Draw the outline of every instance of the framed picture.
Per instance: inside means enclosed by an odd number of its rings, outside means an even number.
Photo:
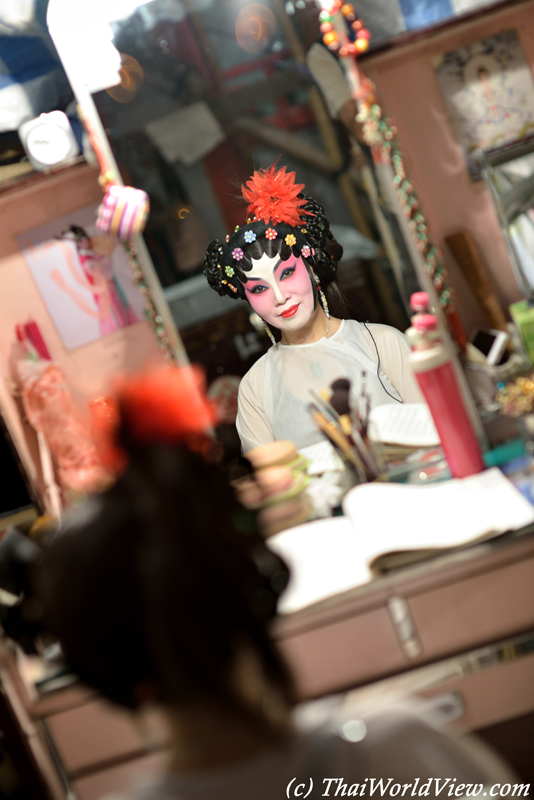
[[[58,219],[20,235],[18,241],[29,269],[56,328],[66,348],[73,349],[84,345],[143,319],[145,300],[132,281],[131,271],[123,247],[111,237],[97,235],[95,226],[97,205],[95,204]]]
[[[506,30],[488,38],[443,54],[434,61],[435,71],[450,114],[457,137],[464,150],[472,179],[480,178],[474,154],[479,150],[487,152],[526,138],[534,134],[534,81],[531,70],[523,53],[516,30]]]

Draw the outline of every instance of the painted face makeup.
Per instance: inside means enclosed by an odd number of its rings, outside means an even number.
[[[252,261],[252,269],[246,273],[247,281],[243,286],[247,298],[252,308],[263,320],[281,330],[295,331],[307,324],[315,309],[315,297],[309,273],[302,259],[292,255],[288,260],[282,261],[279,256],[271,257],[264,254],[261,259]]]

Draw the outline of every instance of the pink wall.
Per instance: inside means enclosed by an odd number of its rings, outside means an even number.
[[[161,355],[147,322],[140,322],[73,350],[67,350],[64,346],[37,289],[17,242],[18,235],[100,200],[103,196],[98,183],[98,172],[85,165],[70,168],[26,186],[15,187],[0,195],[0,410],[33,484],[41,491],[42,485],[35,435],[30,427],[22,422],[17,400],[13,397],[9,366],[9,355],[13,341],[15,325],[31,317],[37,322],[53,358],[62,368],[75,399],[83,407],[87,400],[108,392],[114,375],[120,371],[140,368],[149,361],[160,361]]]
[[[362,70],[377,84],[378,101],[397,127],[399,143],[405,156],[409,173],[413,179],[431,228],[431,235],[443,251],[452,283],[456,290],[458,311],[468,333],[474,327],[488,324],[460,270],[444,242],[444,237],[467,228],[478,244],[500,300],[504,308],[522,296],[513,272],[495,212],[484,184],[471,182],[462,152],[456,138],[433,67],[433,59],[440,54],[510,28],[517,28],[524,53],[530,65],[534,65],[534,3],[530,1],[474,20],[365,59]]]

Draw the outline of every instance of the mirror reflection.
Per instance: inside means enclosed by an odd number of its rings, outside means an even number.
[[[173,776],[188,775],[185,792],[202,787],[204,770],[230,770],[248,797],[251,785],[241,766],[280,743],[279,771],[270,769],[265,792],[288,794],[286,744],[302,737],[293,726],[293,702],[365,685],[389,702],[385,677],[431,705],[431,715],[478,731],[532,708],[532,636],[526,634],[534,545],[534,378],[531,363],[534,352],[534,155],[527,138],[534,129],[532,3],[511,2],[490,13],[491,0],[364,0],[355,7],[340,0],[148,0],[48,0],[48,19],[70,86],[42,29],[44,2],[11,3],[0,27],[5,132],[0,139],[1,272],[0,407],[45,517],[28,529],[0,538],[0,562],[15,566],[0,572],[1,626],[36,663],[29,670],[32,695],[12,704],[39,719],[68,794],[91,800],[103,790],[118,791],[137,761],[160,770],[164,747],[171,750]],[[75,675],[126,708],[157,704],[173,730],[146,744],[102,721],[94,695],[64,699],[58,681],[78,682]],[[373,723],[354,709],[340,727],[336,746],[373,747]],[[412,744],[401,728],[390,749],[403,769],[421,756],[420,734]],[[506,756],[517,748],[506,729],[500,749]],[[74,766],[67,753],[87,748],[96,747]],[[192,360],[204,369],[187,366],[177,327]],[[438,735],[437,748],[451,754],[451,742]],[[2,609],[6,585],[14,601]],[[0,636],[0,673],[6,659]],[[95,43],[107,35],[105,53]]]
[[[499,210],[502,215],[502,223],[509,236],[516,267],[518,280],[523,287],[527,296],[531,294],[534,288],[534,143],[530,143],[508,148],[507,154],[500,154],[492,172],[492,181],[499,198]]]
[[[262,436],[257,421],[240,437],[245,449],[293,433],[291,423],[275,430],[282,405],[289,420],[308,417],[310,392],[328,388],[339,369],[352,383],[351,405],[360,394],[374,398],[371,376],[384,403],[421,398],[407,360],[408,346],[395,331],[406,331],[413,310],[443,312],[437,328],[449,326],[470,374],[483,372],[470,383],[482,411],[495,404],[496,375],[486,367],[522,368],[525,352],[514,363],[506,316],[488,278],[484,284],[484,264],[470,230],[441,236],[466,276],[492,327],[503,335],[488,343],[488,332],[467,326],[455,303],[454,292],[434,244],[415,189],[407,153],[415,140],[408,116],[404,121],[408,145],[405,153],[395,141],[388,150],[371,136],[374,124],[386,144],[397,136],[393,123],[381,114],[373,84],[359,76],[359,90],[355,90],[356,61],[349,68],[346,53],[366,54],[373,36],[374,58],[369,63],[369,75],[386,78],[387,55],[379,46],[404,29],[413,31],[432,23],[432,17],[388,14],[360,19],[350,3],[335,7],[348,34],[340,34],[326,2],[321,13],[316,2],[185,2],[123,0],[99,7],[78,54],[58,26],[54,34],[72,82],[84,72],[86,99],[92,95],[123,182],[146,192],[152,206],[144,236],[158,278],[191,360],[204,365],[211,392],[223,409],[224,423],[234,425],[239,381],[243,398],[248,379],[284,348],[343,339],[354,321],[363,337],[357,366],[309,364],[318,373],[298,384],[299,413],[272,381],[267,381],[277,402],[264,396],[253,404],[268,423]],[[25,153],[21,169],[56,169],[84,156],[96,166],[95,151],[85,136],[75,138],[84,101],[76,112],[71,89],[59,91],[66,79],[56,60],[43,57],[43,47],[52,50],[34,9],[2,20],[20,46],[30,36],[45,43],[32,49],[32,63],[14,64],[8,34],[1,36],[6,74],[30,103],[30,77],[37,79],[38,107],[20,107],[20,119],[12,120]],[[524,69],[520,40],[511,28],[459,48],[451,33],[440,57],[428,61],[449,108],[459,86],[462,98],[472,96],[471,78],[484,72],[484,92],[474,92],[480,102],[491,102],[494,81],[504,85],[507,74],[498,72],[508,57]],[[503,220],[519,283],[528,294],[530,186],[524,152],[492,173],[492,191],[502,196]],[[241,188],[272,165],[298,185],[299,218],[278,218],[269,237],[269,215],[263,217]],[[96,63],[95,29],[99,26],[114,43]],[[54,24],[73,19],[70,6],[54,2]],[[409,299],[416,290],[429,288],[432,294],[421,306],[410,310]],[[416,351],[426,335],[436,344],[438,332],[416,330],[410,344]],[[166,325],[162,303],[152,306],[152,329]],[[304,234],[306,213],[323,220],[322,230]],[[338,310],[329,295],[335,284],[344,295],[347,307]],[[299,448],[314,443],[317,432],[296,437]],[[210,255],[213,243],[221,243],[221,263]],[[529,80],[514,78],[514,98]],[[480,426],[467,397],[470,417],[481,439]],[[440,331],[445,350],[454,355],[445,330]],[[74,143],[72,153],[59,145],[69,135]],[[531,130],[515,126],[510,141]],[[469,136],[483,135],[471,119]],[[106,175],[98,145],[92,137],[102,172]],[[301,357],[289,371],[296,375],[304,362]],[[302,204],[314,202],[317,210],[306,212]],[[224,276],[219,285],[213,276],[219,268]],[[272,242],[284,238],[284,253]],[[57,87],[47,97],[43,85]],[[402,351],[389,354],[393,341]],[[487,387],[477,392],[479,378]],[[290,288],[301,280],[299,293]]]
[[[233,302],[210,291],[202,274],[206,247],[212,239],[223,240],[245,221],[246,209],[239,187],[259,168],[276,162],[296,174],[296,180],[324,208],[332,233],[345,251],[337,273],[348,300],[348,317],[391,325],[403,331],[408,325],[407,296],[418,287],[394,214],[376,198],[380,192],[369,151],[352,120],[350,90],[336,59],[321,43],[317,5],[313,2],[292,4],[178,3],[154,0],[137,8],[130,16],[113,22],[114,42],[122,57],[121,84],[95,95],[95,101],[125,183],[144,189],[150,197],[151,212],[144,235],[153,261],[191,359],[206,366],[209,383],[225,375],[218,391],[225,395],[235,391],[236,382],[271,345],[261,325],[255,327],[250,304],[242,299]],[[337,98],[334,103],[333,80],[337,85]]]

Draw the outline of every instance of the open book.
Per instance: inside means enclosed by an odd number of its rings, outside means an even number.
[[[287,530],[267,538],[267,546],[284,559],[290,568],[290,581],[279,602],[278,611],[283,614],[293,613],[326,598],[354,588],[369,581],[372,576],[366,564],[364,553],[359,540],[348,518],[343,516],[313,521]]]
[[[379,452],[382,458],[394,460],[401,459],[422,448],[430,448],[440,445],[440,438],[436,429],[428,406],[424,403],[408,404],[396,404],[381,404],[371,410],[369,418],[369,438],[371,442],[380,443]]]
[[[371,410],[369,418],[369,438],[373,441],[378,441],[395,445],[418,448],[435,446],[440,444],[440,438],[435,426],[428,406],[423,403],[403,404],[385,404],[377,406]]]
[[[287,560],[292,572],[289,587],[282,597],[280,612],[290,613],[367,582],[372,576],[455,548],[467,546],[534,523],[534,508],[496,467],[477,475],[428,485],[412,485],[375,482],[358,486],[346,495],[343,505],[346,516],[312,522],[280,533],[268,540],[268,546]]]
[[[343,508],[358,536],[364,539],[365,560],[374,572],[381,572],[440,551],[469,544],[534,523],[534,508],[502,473],[495,467],[478,474],[462,479],[455,479],[427,485],[410,485],[390,483],[372,483],[355,487],[344,497]]]

